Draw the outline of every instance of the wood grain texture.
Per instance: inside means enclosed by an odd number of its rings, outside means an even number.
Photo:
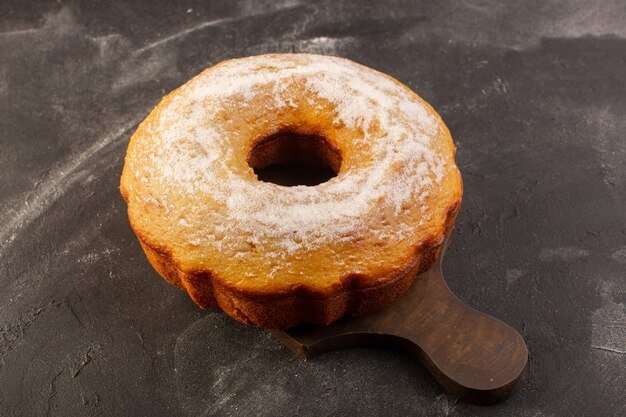
[[[433,267],[417,277],[413,285],[402,297],[389,307],[376,313],[354,318],[347,318],[325,327],[304,325],[285,331],[273,331],[274,335],[289,348],[306,359],[334,349],[366,346],[382,346],[406,351],[419,359],[447,392],[467,402],[482,404],[499,402],[509,397],[515,389],[527,366],[528,354],[526,345],[520,334],[508,325],[465,304],[451,292],[444,280],[442,272],[443,252]]]

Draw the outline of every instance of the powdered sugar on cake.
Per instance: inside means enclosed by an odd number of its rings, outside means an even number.
[[[388,211],[399,217],[407,207],[417,205],[424,216],[429,216],[425,206],[427,196],[438,186],[451,164],[432,149],[442,124],[411,91],[380,73],[343,59],[311,55],[293,55],[289,59],[264,56],[229,61],[201,74],[177,91],[153,123],[148,165],[135,167],[135,174],[146,190],[151,184],[184,193],[193,202],[196,195],[211,199],[220,209],[208,211],[201,204],[191,207],[178,207],[177,201],[161,201],[172,221],[184,230],[190,244],[220,248],[225,235],[240,236],[270,257],[281,257],[282,253],[294,256],[329,242],[355,239],[373,232],[380,240],[401,239],[415,231],[416,224],[380,226],[373,230],[362,219],[372,211]],[[328,182],[312,187],[303,186],[285,187],[252,179],[229,167],[226,162],[232,159],[233,151],[226,124],[211,119],[222,109],[224,103],[235,97],[245,106],[262,90],[273,92],[273,102],[264,103],[271,108],[287,111],[296,105],[288,87],[294,79],[305,80],[305,88],[313,100],[326,100],[336,108],[335,124],[363,130],[363,137],[356,139],[365,143],[372,140],[368,132],[375,123],[386,133],[371,145],[372,165],[349,167]],[[245,248],[234,250],[241,255]],[[142,199],[152,197],[144,192]],[[160,200],[169,200],[166,194]]]

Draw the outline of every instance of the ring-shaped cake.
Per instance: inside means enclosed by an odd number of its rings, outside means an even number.
[[[448,130],[433,108],[400,82],[386,75],[343,58],[305,54],[272,54],[226,61],[209,68],[164,98],[136,130],[129,143],[121,181],[121,192],[128,205],[129,220],[151,264],[165,280],[187,291],[200,307],[218,307],[237,320],[267,328],[287,328],[303,322],[326,325],[344,316],[365,314],[388,306],[410,286],[416,275],[432,266],[459,210],[463,184],[454,160],[455,148]],[[337,175],[320,185],[287,187],[259,180],[254,170],[278,163],[325,165]]]

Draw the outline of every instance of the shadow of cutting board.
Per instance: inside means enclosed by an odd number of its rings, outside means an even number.
[[[445,246],[438,260],[430,270],[419,275],[410,289],[390,306],[379,312],[363,316],[346,318],[325,327],[308,325],[301,325],[285,331],[276,330],[272,332],[281,342],[303,358],[309,358],[328,351],[352,347],[375,346],[388,347],[404,351],[421,361],[447,393],[457,396],[466,402],[484,404],[499,402],[509,397],[520,380],[527,365],[528,353],[526,345],[520,334],[508,325],[465,304],[451,292],[443,279],[442,264]]]

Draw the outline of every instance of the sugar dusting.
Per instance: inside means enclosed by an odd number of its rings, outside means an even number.
[[[416,224],[373,228],[364,220],[369,212],[390,212],[397,216],[415,204],[426,218],[426,198],[441,181],[451,164],[432,149],[442,125],[409,90],[376,71],[340,58],[312,55],[273,56],[269,55],[230,61],[203,73],[182,87],[146,128],[151,131],[151,146],[140,146],[141,158],[151,163],[131,167],[137,180],[131,195],[143,205],[155,199],[173,223],[184,229],[189,243],[220,248],[224,234],[240,237],[272,258],[313,249],[321,244],[357,238],[373,231],[379,239],[400,239],[415,231]],[[235,97],[245,107],[261,91],[273,91],[273,98],[265,106],[273,111],[287,111],[295,105],[291,92],[293,83],[302,82],[312,105],[323,99],[335,107],[335,125],[363,131],[357,143],[371,144],[371,166],[346,166],[337,177],[314,187],[301,186],[285,187],[252,179],[226,164],[233,154],[227,123],[215,116]],[[220,209],[209,211],[200,204],[193,207],[179,207],[176,199],[163,195],[157,198],[150,193],[152,189],[177,189],[194,202],[199,194],[219,205]],[[381,126],[385,133],[373,139],[370,132],[371,126]]]

